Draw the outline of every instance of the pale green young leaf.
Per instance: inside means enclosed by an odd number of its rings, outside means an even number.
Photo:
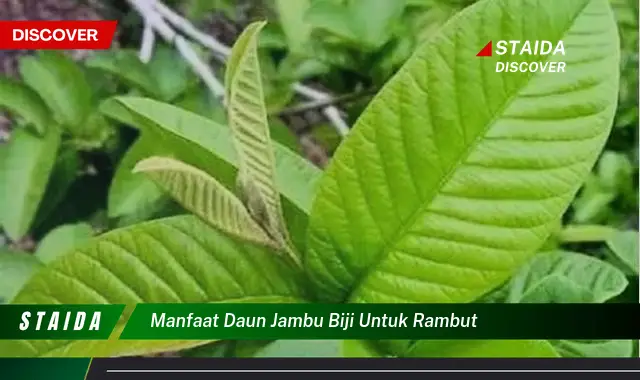
[[[133,173],[144,173],[174,198],[180,204],[210,225],[230,235],[258,244],[275,248],[279,247],[253,219],[239,199],[215,179],[202,170],[173,159],[164,157],[150,157],[139,162],[134,168]]]
[[[506,299],[506,303],[602,303],[622,293],[629,283],[622,272],[610,264],[596,258],[582,254],[562,251],[542,253],[535,257],[513,277],[508,285],[509,292]]]
[[[550,342],[562,357],[568,357],[585,358],[589,357],[598,358],[606,358],[608,357],[615,358],[632,357],[634,340],[603,340],[597,341],[575,340],[556,340]]]
[[[34,56],[23,57],[20,61],[19,69],[23,79],[27,85],[37,92],[52,112],[56,121],[61,124],[74,134],[82,131],[83,123],[92,109],[92,91],[86,79],[82,70],[74,61],[60,53],[47,51]]]
[[[228,120],[239,162],[238,182],[241,194],[244,198],[250,214],[282,245],[290,245],[278,190],[275,183],[275,165],[264,97],[257,46],[258,37],[261,30],[267,23],[257,22],[249,25],[243,32],[234,46],[228,63],[225,84],[227,96]]]
[[[609,133],[615,111],[619,72],[619,50],[616,26],[607,0],[482,0],[462,11],[420,48],[374,98],[334,156],[320,184],[310,220],[306,266],[321,299],[333,302],[470,302],[508,279],[544,242],[589,173]],[[481,58],[475,56],[488,40],[534,40],[563,41],[566,56],[498,55]],[[566,61],[566,73],[496,72],[496,62]]]
[[[0,77],[0,108],[8,110],[11,113],[23,119],[25,124],[33,126],[39,134],[43,134],[45,129],[50,125],[50,116],[48,108],[36,92],[19,82],[9,78]]]
[[[179,216],[139,224],[109,232],[68,253],[46,266],[31,278],[13,300],[15,304],[126,304],[125,314],[115,328],[115,337],[120,334],[134,306],[139,303],[192,303],[239,302],[268,303],[302,302],[304,297],[299,277],[283,260],[266,249],[233,239],[211,228],[194,216]],[[176,350],[202,345],[204,341],[121,341],[116,339],[107,341],[50,340],[30,341],[6,341],[0,344],[0,357],[85,357],[139,355]]]
[[[52,261],[88,240],[92,237],[94,233],[92,227],[86,223],[78,223],[76,224],[70,224],[59,226],[51,231],[42,239],[38,245],[35,255],[41,262],[48,263]]]
[[[60,131],[54,124],[45,129],[45,134],[39,137],[22,128],[15,129],[8,143],[0,145],[0,223],[9,237],[15,240],[23,237],[29,229],[35,217],[45,191],[50,176],[55,163],[60,143]]]
[[[26,252],[17,252],[0,249],[0,304],[6,303],[10,302],[13,298],[36,271],[42,267],[42,263],[32,255]]]
[[[621,267],[628,273],[632,275],[638,275],[640,270],[639,265],[639,236],[638,231],[628,230],[630,231],[619,231],[608,239],[606,243],[614,258],[613,262],[617,264]]]

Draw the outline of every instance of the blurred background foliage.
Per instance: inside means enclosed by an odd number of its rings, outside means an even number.
[[[22,52],[0,52],[0,61],[4,76],[0,81],[0,103],[8,118],[0,123],[0,221],[4,231],[0,238],[0,299],[10,299],[28,273],[95,234],[145,220],[184,212],[146,179],[130,174],[136,161],[162,148],[152,141],[140,138],[138,130],[119,121],[103,102],[113,95],[136,94],[168,102],[224,124],[225,110],[173,48],[157,41],[151,60],[144,64],[138,57],[144,25],[126,1],[32,0],[21,2],[0,0],[0,19],[119,19],[118,40],[111,51],[92,54],[82,52],[26,54]],[[397,71],[419,43],[433,35],[449,18],[475,0],[173,0],[166,3],[216,40],[229,47],[246,24],[261,17],[270,21],[260,40],[260,52],[273,138],[323,168],[343,138],[321,110],[328,104],[335,105],[348,125],[352,125],[378,89]],[[637,302],[638,247],[638,0],[610,0],[619,26],[622,53],[619,107],[609,141],[595,168],[545,248],[574,250],[607,260],[628,274],[633,286],[615,300]],[[292,83],[301,82],[330,96],[330,101],[309,104],[292,90]],[[214,55],[200,48],[197,54],[210,65],[221,79],[224,64]],[[53,123],[60,127],[61,134],[50,133]]]

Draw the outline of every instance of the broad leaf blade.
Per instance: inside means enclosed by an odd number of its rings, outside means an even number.
[[[113,75],[121,80],[126,84],[143,92],[147,95],[161,97],[161,92],[157,83],[151,73],[149,67],[140,60],[135,50],[126,49],[122,50],[116,50],[104,52],[100,52],[86,61],[86,66]]]
[[[405,7],[405,0],[366,0],[368,1],[351,0],[348,5],[349,12],[352,29],[356,30],[359,40],[368,48],[374,51],[380,48],[390,40],[394,33],[398,23],[401,21],[401,16]]]
[[[93,236],[93,230],[90,224],[84,223],[78,223],[59,226],[51,231],[42,239],[38,245],[35,255],[41,262],[48,263],[56,259],[60,256],[72,250],[72,249],[88,240]]]
[[[66,127],[74,134],[82,132],[82,125],[93,107],[92,91],[81,68],[69,58],[57,52],[43,52],[34,57],[30,56],[20,59],[20,72],[26,84],[37,92],[51,110],[56,121]]]
[[[637,275],[640,270],[639,263],[639,246],[639,236],[638,231],[620,231],[610,238],[608,239],[606,243],[613,255],[612,261],[620,266],[628,273],[632,275]]]
[[[508,285],[509,292],[506,303],[602,303],[620,294],[628,284],[624,274],[610,264],[595,258],[583,254],[561,251],[540,254],[533,259],[517,273]]]
[[[254,221],[238,198],[212,177],[203,171],[179,161],[162,157],[152,157],[139,162],[134,169],[134,172],[145,174],[166,191],[184,207],[212,226],[224,232],[242,239],[266,246],[277,247],[276,243],[269,238],[261,227]]]
[[[304,16],[311,4],[310,0],[298,0],[293,2],[286,0],[276,0],[274,4],[278,14],[283,31],[287,38],[289,50],[295,54],[307,51],[309,38],[311,33],[311,26],[306,21]]]
[[[114,218],[139,214],[149,214],[161,204],[165,197],[163,193],[153,181],[143,176],[135,175],[132,171],[138,161],[159,154],[168,154],[170,150],[164,149],[153,139],[143,135],[138,138],[121,159],[110,185],[108,199],[108,216]]]
[[[8,111],[17,115],[22,118],[27,125],[33,125],[39,134],[43,134],[45,129],[49,126],[50,121],[49,110],[38,94],[28,87],[17,81],[7,78],[0,77],[0,108],[8,109]]]
[[[274,235],[281,235],[285,243],[288,239],[279,193],[275,184],[274,158],[263,91],[257,45],[259,33],[266,24],[265,22],[257,22],[249,25],[241,35],[232,50],[227,69],[226,81],[228,120],[239,162],[239,183],[250,212],[254,218]]]
[[[42,263],[32,255],[30,253],[9,251],[0,249],[0,304],[10,302],[13,298],[36,271],[42,267]]]
[[[616,28],[607,0],[500,0],[482,1],[464,10],[421,47],[369,105],[346,140],[338,150],[321,183],[311,217],[306,266],[323,300],[363,302],[470,302],[500,284],[542,244],[590,170],[609,133],[616,105],[619,51]],[[476,54],[489,40],[564,40],[566,56],[507,55],[477,58]],[[561,61],[567,61],[567,73],[495,73],[497,61]]]
[[[512,358],[535,357],[541,358],[556,357],[560,356],[549,342],[544,340],[461,340],[457,341],[418,341],[406,356],[411,357],[468,358]]]
[[[593,341],[565,340],[550,341],[555,349],[564,357],[574,357],[583,358],[587,357],[598,358],[605,358],[609,357],[613,358],[632,357],[634,340],[615,340]]]
[[[10,238],[16,240],[24,236],[30,228],[42,199],[57,156],[60,140],[60,133],[56,125],[50,125],[42,137],[35,136],[25,129],[19,128],[14,131],[8,144],[0,146],[0,223]]]
[[[116,334],[120,334],[129,315],[136,303],[149,303],[274,302],[300,302],[303,297],[298,277],[281,259],[264,249],[232,239],[209,227],[194,216],[179,216],[140,224],[107,233],[56,260],[34,275],[15,298],[13,304],[102,304],[123,303],[128,306],[122,319],[116,327]],[[0,345],[0,356],[10,357],[65,356],[86,357],[136,355],[173,350],[204,344],[200,341],[110,341],[7,341]]]

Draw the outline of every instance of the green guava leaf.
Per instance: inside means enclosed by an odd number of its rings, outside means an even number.
[[[508,286],[509,292],[505,302],[515,303],[602,303],[622,293],[628,284],[625,274],[612,265],[593,257],[582,254],[562,251],[542,253],[535,257],[512,278]]]
[[[60,133],[57,126],[51,125],[45,131],[44,135],[40,137],[35,135],[23,128],[18,128],[13,131],[10,141],[6,144],[0,145],[0,223],[9,237],[14,240],[21,238],[26,234],[33,222],[46,189],[48,181],[55,163],[60,143]]]
[[[639,242],[639,236],[638,231],[628,230],[630,231],[619,231],[605,242],[611,252],[614,260],[611,260],[626,271],[624,272],[634,275],[638,275],[639,269],[639,250],[638,246]]]
[[[163,154],[171,151],[163,148],[154,139],[144,136],[140,136],[127,151],[119,162],[109,188],[107,211],[109,217],[114,218],[130,215],[145,213],[158,207],[162,202],[165,197],[160,188],[148,178],[144,176],[134,174],[132,170],[139,161],[157,154]]]
[[[359,358],[382,357],[386,356],[375,347],[370,341],[356,340],[343,340],[342,343],[342,356],[352,358]]]
[[[560,356],[549,342],[545,340],[458,340],[456,341],[418,341],[405,356],[410,357],[463,358],[511,358],[534,357],[544,358]]]
[[[50,341],[6,341],[0,344],[0,356],[15,357],[69,356],[73,357],[138,355],[175,350],[202,345],[203,341],[120,341],[116,339],[121,332],[128,317],[137,303],[187,303],[242,302],[266,303],[301,302],[303,297],[298,275],[276,255],[262,248],[243,242],[234,240],[211,228],[194,216],[178,216],[139,224],[109,232],[96,238],[49,264],[31,278],[13,300],[15,304],[125,304],[127,307],[110,341]]]
[[[11,113],[21,117],[26,125],[32,125],[39,134],[43,134],[45,129],[50,125],[50,118],[49,111],[46,105],[35,91],[21,83],[15,80],[8,78],[0,77],[0,108],[8,110]]]
[[[22,77],[26,84],[38,93],[51,111],[56,121],[64,126],[73,134],[80,133],[83,128],[83,123],[91,111],[93,104],[93,93],[82,69],[69,57],[57,52],[40,52],[37,56],[28,56],[21,59],[19,68]]]
[[[341,357],[342,341],[338,340],[277,340],[263,347],[249,357],[268,358],[303,357],[317,358],[324,357]]]
[[[199,169],[174,159],[162,157],[151,157],[139,162],[134,169],[134,173],[143,173],[150,178],[168,193],[186,209],[198,216],[207,223],[223,232],[241,239],[277,249],[277,245],[253,219],[239,199],[215,179]]]
[[[370,0],[366,1],[354,0],[348,1],[349,19],[349,24],[358,36],[360,41],[371,50],[379,49],[390,40],[393,35],[394,29],[400,21],[405,7],[405,0]]]
[[[634,341],[630,340],[602,340],[598,341],[560,340],[550,342],[562,357],[582,357],[605,358],[609,357],[614,358],[631,357],[633,352],[633,347]]]
[[[81,157],[76,150],[68,148],[60,149],[54,165],[51,172],[49,180],[34,221],[34,227],[39,228],[52,214],[64,199],[70,189],[81,171],[82,167]]]
[[[262,226],[282,245],[291,245],[283,215],[280,195],[275,183],[275,160],[273,152],[264,97],[257,46],[258,35],[267,22],[256,22],[249,25],[238,38],[232,49],[225,76],[226,98],[228,110],[228,120],[239,164],[238,182],[241,186],[240,191],[250,214]]]
[[[141,91],[147,95],[157,97],[161,96],[161,92],[156,81],[147,65],[139,59],[137,51],[129,49],[119,49],[105,52],[99,52],[86,61],[86,66],[112,75],[119,79],[125,84]]]
[[[161,95],[161,99],[168,101],[172,101],[187,91],[192,83],[197,83],[197,79],[193,74],[188,64],[173,47],[162,45],[158,45],[154,50],[153,56],[147,66],[146,66]]]
[[[619,50],[616,26],[607,0],[483,0],[462,11],[419,49],[370,103],[343,144],[339,147],[321,181],[310,218],[306,267],[320,299],[332,302],[470,302],[502,283],[543,244],[591,169],[609,133],[615,111],[619,72]],[[476,54],[491,40],[548,40],[555,44],[562,39],[566,55],[496,55],[476,58]],[[496,72],[496,62],[566,61],[566,73]]]
[[[52,230],[42,239],[38,245],[35,255],[41,262],[48,263],[54,260],[63,254],[67,253],[77,246],[90,239],[94,234],[92,227],[86,223],[78,223],[76,224],[69,224],[60,226]]]
[[[0,304],[6,303],[10,302],[13,298],[36,271],[42,267],[42,263],[32,255],[30,253],[9,251],[4,249],[0,249]]]
[[[287,46],[290,51],[294,53],[306,52],[311,31],[311,25],[305,21],[305,14],[310,6],[310,0],[298,0],[293,2],[286,0],[277,0],[273,3],[278,14],[280,23],[287,40]]]

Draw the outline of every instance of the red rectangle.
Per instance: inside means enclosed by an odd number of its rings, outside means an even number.
[[[111,47],[118,21],[0,21],[0,50],[105,50]]]

